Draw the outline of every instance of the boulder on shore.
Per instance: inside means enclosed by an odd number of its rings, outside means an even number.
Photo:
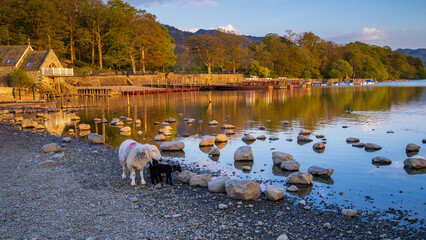
[[[188,170],[184,170],[178,174],[177,177],[178,180],[184,183],[189,183],[190,180],[192,176],[196,175],[196,174]]]
[[[230,180],[230,178],[226,176],[222,177],[215,178],[208,182],[208,189],[210,192],[219,193],[224,193],[226,192],[225,183]]]
[[[160,150],[165,151],[180,151],[184,149],[185,145],[183,142],[174,141],[172,142],[162,142],[160,146]]]
[[[234,160],[237,161],[252,161],[254,158],[251,147],[249,146],[242,146],[238,148],[234,154]]]
[[[29,119],[23,119],[21,122],[21,127],[24,128],[33,128],[37,126],[38,124],[37,122]]]
[[[287,181],[288,184],[299,184],[308,185],[312,184],[312,181],[313,177],[311,174],[307,173],[297,172],[298,173],[293,173],[288,176],[286,181]]]
[[[230,180],[225,183],[225,186],[226,192],[229,198],[239,200],[253,200],[258,199],[261,195],[262,190],[259,184],[253,181],[247,180]]]
[[[104,144],[105,142],[105,137],[101,135],[94,133],[89,133],[88,136],[88,140],[93,143],[96,144]]]
[[[203,174],[199,175],[194,175],[190,178],[189,185],[195,187],[208,187],[208,184],[211,180],[211,175],[209,174]]]
[[[199,145],[200,147],[207,146],[213,146],[216,138],[214,136],[210,136],[206,135],[207,136],[203,136],[200,141]]]
[[[270,185],[266,187],[264,192],[267,198],[272,201],[276,201],[282,198],[285,191],[285,189],[279,186],[271,185]]]
[[[47,153],[52,152],[59,152],[61,151],[61,147],[58,144],[54,143],[49,143],[51,144],[47,144],[42,147],[43,152]]]
[[[311,166],[310,168],[309,166],[308,172],[309,174],[322,176],[325,177],[332,177],[330,176],[334,173],[334,169],[330,168],[324,168],[317,166]]]
[[[409,143],[411,144],[407,144],[406,148],[406,152],[419,152],[420,148],[421,147],[413,143]]]
[[[287,153],[277,151],[272,153],[272,159],[274,164],[277,165],[281,165],[281,163],[285,161],[289,161],[294,160],[293,156]]]
[[[419,157],[412,157],[404,160],[404,167],[412,169],[417,169],[426,168],[426,159]]]

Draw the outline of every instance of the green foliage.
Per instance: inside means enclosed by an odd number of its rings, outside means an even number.
[[[10,85],[13,87],[25,89],[31,89],[35,88],[36,84],[36,82],[33,78],[28,75],[26,71],[19,69],[17,69],[13,71],[11,78]]]
[[[271,76],[271,71],[267,68],[262,66],[256,61],[255,60],[248,68],[248,75],[253,76],[257,76],[261,78],[266,78]]]
[[[328,68],[328,77],[330,78],[334,78],[343,79],[347,77],[347,76],[351,76],[353,73],[353,69],[351,65],[346,61],[341,59],[338,60],[330,64]]]

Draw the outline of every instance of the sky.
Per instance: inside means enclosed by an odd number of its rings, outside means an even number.
[[[380,46],[389,46],[393,49],[402,48],[426,48],[426,0],[127,0],[131,5],[156,15],[160,23],[170,25],[182,30],[193,31],[199,29],[216,29],[221,28],[234,31],[239,34],[258,36],[264,36],[269,33],[275,33],[282,36],[287,29],[297,33],[312,32],[324,39],[333,41],[337,43],[344,43],[359,41]]]

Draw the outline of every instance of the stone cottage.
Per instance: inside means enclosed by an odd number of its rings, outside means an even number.
[[[34,51],[30,45],[20,45],[18,46],[0,46],[0,85],[7,86],[12,73],[16,69],[21,69],[25,71],[36,80],[41,82],[42,81],[48,83],[56,89],[60,91],[60,83],[63,82],[62,76],[73,76],[73,69],[63,68],[58,58],[52,49],[44,51]]]

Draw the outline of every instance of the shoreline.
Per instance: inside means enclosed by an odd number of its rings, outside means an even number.
[[[177,239],[275,239],[284,233],[291,239],[307,238],[312,239],[374,239],[381,238],[422,239],[426,237],[425,228],[416,224],[400,226],[396,223],[407,214],[396,210],[394,219],[379,219],[381,212],[363,211],[355,217],[345,217],[337,206],[325,206],[319,209],[307,200],[308,210],[298,204],[295,199],[287,196],[276,202],[268,201],[263,194],[260,199],[253,201],[230,200],[225,194],[214,194],[203,188],[195,188],[177,182],[175,173],[173,186],[165,185],[160,189],[155,189],[149,181],[144,187],[139,182],[136,187],[130,187],[130,180],[121,180],[121,173],[116,150],[107,145],[94,145],[84,141],[74,140],[69,143],[61,143],[62,138],[45,133],[34,133],[20,130],[0,124],[1,177],[2,213],[2,225],[0,235],[6,238],[84,238],[95,237],[103,239],[118,238]],[[62,157],[42,152],[41,146],[54,142],[62,146]],[[51,167],[38,166],[44,160],[54,160],[59,164]],[[229,205],[227,210],[217,209],[220,203]],[[331,229],[325,228],[324,223],[330,223]]]

